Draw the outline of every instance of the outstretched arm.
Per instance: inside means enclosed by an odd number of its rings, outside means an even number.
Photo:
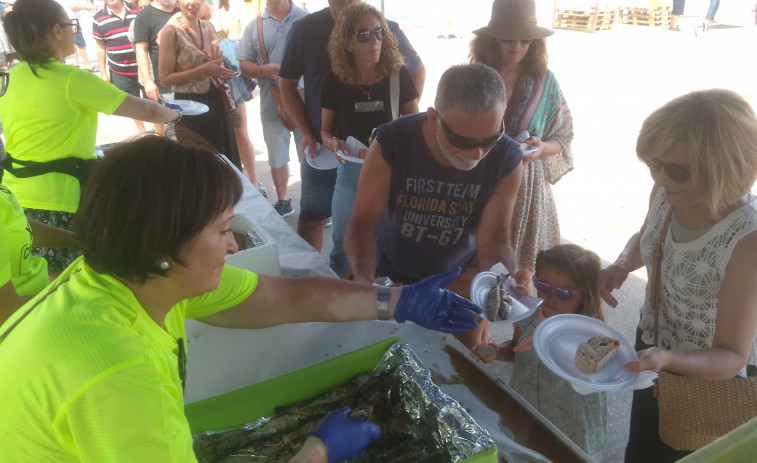
[[[613,263],[601,270],[599,277],[599,289],[601,298],[612,307],[617,307],[618,302],[611,294],[613,290],[620,288],[627,278],[630,273],[637,269],[642,267],[643,263],[641,256],[640,243],[641,237],[647,226],[647,221],[646,217],[640,231],[631,236],[625,247],[618,257]],[[656,192],[657,187],[653,187],[650,197],[650,206]]]
[[[27,219],[32,230],[33,244],[36,247],[59,248],[72,248],[76,246],[75,235],[72,231],[66,230],[32,219]]]
[[[318,277],[299,277],[293,278],[259,275],[257,288],[249,297],[236,306],[210,315],[198,321],[220,327],[249,329],[264,328],[289,323],[314,322],[333,322],[373,320],[378,318],[378,288],[371,284],[359,283],[336,278]],[[462,270],[458,268],[441,274],[432,276],[416,284],[389,288],[388,312],[390,317],[399,322],[410,321],[429,329],[450,333],[463,332],[477,326],[475,319],[481,311],[472,302],[442,288],[459,276]]]

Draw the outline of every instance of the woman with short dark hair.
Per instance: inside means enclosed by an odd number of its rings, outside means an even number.
[[[460,275],[460,269],[432,277],[414,285],[388,288],[324,277],[272,277],[225,265],[225,256],[238,250],[230,226],[242,189],[238,175],[226,161],[203,147],[182,145],[164,137],[145,137],[112,150],[96,167],[86,185],[74,227],[84,256],[73,263],[61,276],[0,327],[0,407],[2,411],[0,461],[10,461],[22,456],[30,461],[124,461],[195,462],[189,425],[183,411],[186,337],[185,317],[220,327],[253,329],[306,321],[338,322],[392,317],[444,332],[461,332],[476,326],[475,318],[480,310],[469,301],[440,288]],[[379,434],[374,424],[353,421],[336,412],[306,441],[300,461],[339,461],[353,455]]]

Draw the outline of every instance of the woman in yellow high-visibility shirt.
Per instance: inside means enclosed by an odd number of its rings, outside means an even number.
[[[22,207],[7,187],[0,185],[0,323],[4,322],[14,311],[49,284],[46,260],[31,254],[32,240],[33,234],[35,243],[44,243],[49,247],[73,248],[75,244],[74,236],[72,232],[55,228],[33,220],[27,220]]]
[[[4,29],[21,62],[10,70],[7,90],[0,98],[0,114],[7,143],[7,158],[1,163],[5,170],[2,181],[15,195],[29,217],[47,224],[70,230],[73,216],[77,209],[80,195],[80,183],[96,158],[94,149],[99,113],[111,114],[151,122],[166,122],[178,120],[182,116],[179,112],[148,100],[128,95],[90,72],[65,64],[66,57],[74,53],[74,37],[79,28],[78,20],[68,18],[62,6],[53,0],[18,0],[4,19]],[[35,248],[34,253],[47,259],[50,273],[60,272],[78,256],[78,251]]]
[[[85,186],[74,229],[83,254],[57,280],[0,326],[0,407],[2,411],[0,461],[16,460],[70,462],[195,462],[189,425],[183,412],[185,317],[220,327],[253,329],[306,321],[330,322],[393,318],[400,322],[409,320],[427,328],[445,332],[461,332],[473,328],[480,309],[463,298],[441,288],[461,274],[459,268],[408,286],[390,288],[326,277],[272,277],[225,266],[225,256],[238,248],[229,226],[242,191],[240,178],[228,163],[205,148],[183,145],[162,137],[145,137],[112,150],[95,168]],[[334,412],[313,432],[295,461],[337,461],[349,458],[378,436],[378,427],[368,422],[351,421],[344,413]]]

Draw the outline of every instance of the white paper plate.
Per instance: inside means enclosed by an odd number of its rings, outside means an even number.
[[[203,103],[190,100],[172,100],[168,102],[177,105],[180,107],[183,115],[191,116],[196,115],[202,114],[209,111],[209,107]]]
[[[478,273],[472,280],[470,294],[472,302],[484,310],[482,317],[487,318],[485,312],[487,295],[496,282],[497,274],[489,271]],[[516,296],[511,290],[510,292],[513,299],[511,303],[512,309],[510,317],[506,320],[500,320],[491,323],[513,323],[528,317],[536,311],[543,301],[539,298],[526,296]],[[510,277],[505,282],[508,288],[515,284],[514,278]]]
[[[527,155],[532,153],[538,150],[538,146],[533,145],[529,145],[525,143],[521,143],[520,145],[522,152],[523,155]],[[526,145],[525,147],[523,146]]]
[[[538,325],[534,334],[534,348],[541,361],[558,376],[583,387],[598,391],[619,391],[633,386],[638,374],[624,371],[622,365],[639,357],[630,342],[617,330],[598,319],[578,314],[562,314],[547,318]],[[581,373],[575,365],[575,356],[578,345],[595,336],[608,336],[616,339],[621,343],[617,356],[598,372],[588,375]]]
[[[307,146],[305,149],[306,160],[309,165],[315,169],[324,170],[334,169],[338,166],[338,162],[332,151],[320,143],[316,143],[318,151],[317,156],[311,156],[309,148]]]
[[[344,160],[355,163],[363,164],[364,159],[359,157],[359,151],[362,149],[367,151],[367,147],[361,142],[355,138],[350,135],[346,140],[347,147],[347,151],[342,151],[340,155]]]

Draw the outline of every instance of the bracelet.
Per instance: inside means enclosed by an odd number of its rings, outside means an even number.
[[[390,288],[386,286],[378,286],[377,291],[377,304],[378,320],[390,320],[389,307]]]
[[[177,118],[173,120],[168,122],[169,123],[176,123],[180,121],[181,120],[183,115],[181,111],[177,111],[178,115],[178,117]]]

